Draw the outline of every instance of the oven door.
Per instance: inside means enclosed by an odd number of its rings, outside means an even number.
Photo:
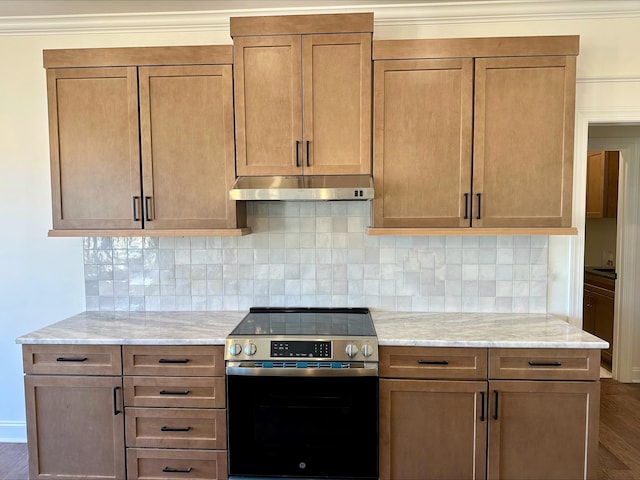
[[[249,478],[278,478],[287,477],[305,479],[378,479],[378,376],[321,376],[305,375],[302,371],[300,376],[271,376],[227,375],[228,443],[230,479]]]

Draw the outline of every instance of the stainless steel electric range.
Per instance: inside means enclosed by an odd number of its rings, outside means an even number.
[[[227,381],[229,480],[290,478],[295,479],[345,479],[370,480],[378,478],[378,343],[370,312],[365,308],[253,308],[227,338],[225,354]]]

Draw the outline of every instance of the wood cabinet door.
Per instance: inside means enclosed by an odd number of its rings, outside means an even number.
[[[53,218],[53,229],[92,229],[96,228],[129,229],[142,228],[142,221],[139,215],[140,197],[140,175],[137,80],[136,67],[117,68],[81,68],[47,69],[47,77]]]
[[[575,102],[575,57],[554,56],[550,57],[487,58],[475,59],[475,78],[473,197],[474,203],[472,227],[571,227],[572,168]]]
[[[609,348],[601,351],[601,355],[602,363],[610,368],[612,367],[613,345],[614,316],[615,308],[615,293],[604,289],[585,285],[583,305],[583,326],[584,330],[595,335],[609,343]]]
[[[301,39],[300,35],[288,36],[276,36],[240,37],[234,39],[234,70],[237,170],[238,176],[251,175],[302,175],[302,96]]]
[[[25,379],[25,387],[30,479],[56,478],[81,479],[125,479],[124,419],[122,397],[122,377],[47,376],[27,375]]]
[[[586,218],[616,218],[617,214],[618,192],[619,156],[619,152],[615,151],[589,151],[587,158],[587,180],[586,203]]]
[[[354,34],[304,35],[302,39],[302,55],[304,110],[303,169],[305,174],[371,174],[371,33]]]
[[[229,199],[229,191],[235,181],[232,76],[231,65],[201,66],[175,66],[141,67],[139,73],[141,137],[142,153],[144,229],[200,228],[233,228],[237,226],[236,203]]]
[[[529,480],[572,480],[597,478],[599,402],[600,382],[517,381],[489,381],[488,479]]]
[[[485,407],[486,381],[440,381],[380,379],[380,479],[406,480],[443,479],[484,479],[485,475],[487,421]]]
[[[374,67],[374,166],[375,198],[373,202],[373,227],[470,227],[471,164],[473,59],[437,59],[433,60],[396,60],[376,61]]]
[[[587,176],[586,199],[586,218],[603,218],[604,214],[604,198],[605,176],[605,151],[589,151],[587,158]]]

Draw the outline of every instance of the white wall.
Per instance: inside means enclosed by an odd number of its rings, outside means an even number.
[[[137,16],[133,27],[125,26],[112,33],[59,34],[53,33],[7,34],[0,17],[0,59],[3,66],[0,79],[0,206],[3,234],[0,238],[0,363],[3,367],[0,376],[3,394],[0,398],[0,440],[24,438],[24,414],[20,349],[14,343],[15,337],[84,309],[82,241],[78,239],[48,239],[45,232],[51,227],[45,76],[42,64],[42,49],[120,46],[172,45],[231,43],[227,31],[220,29],[208,31],[194,27],[181,33],[174,27],[165,31],[142,32],[141,21]],[[374,9],[377,19],[375,39],[410,38],[577,34],[581,36],[581,53],[578,60],[578,78],[594,80],[578,84],[577,109],[608,106],[640,109],[640,58],[637,54],[637,33],[640,28],[638,13],[587,16],[577,19],[566,13],[541,17],[517,15],[483,20],[477,17],[479,7],[463,6],[446,10],[446,1],[444,7],[413,7],[404,21],[401,12],[394,21],[388,20],[390,9]],[[549,291],[549,311],[568,316],[571,312],[571,266],[568,262],[570,252],[579,239],[550,238]],[[584,195],[584,178],[576,179],[576,195]],[[605,77],[631,77],[622,81],[608,82]],[[586,2],[561,2],[581,8]],[[184,17],[192,24],[198,24],[196,17]],[[624,2],[605,2],[616,6]],[[636,349],[640,349],[640,341],[636,340]],[[100,20],[92,19],[94,26]]]

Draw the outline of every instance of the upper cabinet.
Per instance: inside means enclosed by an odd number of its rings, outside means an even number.
[[[616,218],[617,214],[618,192],[619,160],[619,152],[615,151],[589,151],[587,159],[587,180],[586,203],[586,218]]]
[[[212,46],[208,47],[124,48],[44,51],[44,65],[47,70],[53,209],[53,235],[95,234],[180,234],[238,235],[246,232],[244,205],[228,199],[228,190],[235,180],[232,79],[232,46]]]
[[[237,172],[238,176],[321,174],[319,175],[371,173],[371,39],[373,28],[373,13],[360,14],[256,17],[231,18],[230,30],[234,43],[234,73],[236,128]]]
[[[572,172],[576,63],[579,41],[578,36],[374,41],[374,172],[375,192],[372,233],[384,234],[387,228],[395,234],[407,233],[426,234],[435,227],[452,228],[467,227],[495,229],[507,228],[552,229],[571,226]]]

